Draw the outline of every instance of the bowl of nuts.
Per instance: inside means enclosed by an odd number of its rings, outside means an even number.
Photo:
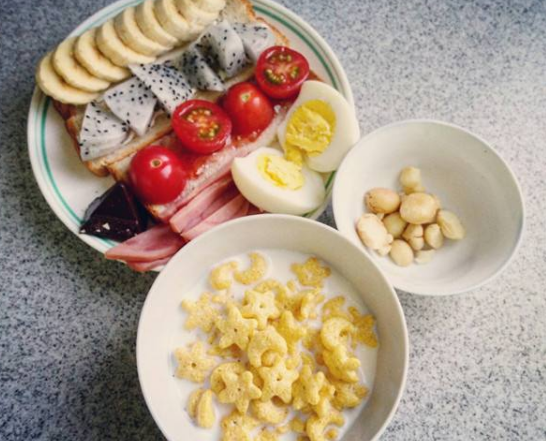
[[[417,294],[432,295],[448,295],[469,291],[491,280],[503,270],[516,252],[522,236],[524,221],[523,199],[516,178],[506,163],[488,143],[464,129],[447,123],[429,120],[410,120],[392,124],[379,129],[360,140],[347,156],[338,171],[333,193],[333,210],[338,230],[372,257],[396,288]]]

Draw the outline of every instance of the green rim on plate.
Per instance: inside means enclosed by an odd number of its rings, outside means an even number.
[[[308,25],[304,26],[296,21],[293,13],[269,0],[253,0],[254,8],[257,13],[280,24],[292,32],[310,49],[320,62],[326,73],[331,84],[349,99],[352,99],[352,94],[345,78],[341,78],[338,69],[332,69],[332,65],[337,67],[339,63],[331,53],[327,53],[324,49],[325,45]],[[72,231],[77,232],[81,224],[82,220],[68,203],[59,188],[52,172],[46,146],[46,122],[52,99],[42,94],[34,111],[30,116],[29,121],[34,121],[34,148],[40,171],[67,220],[66,224]],[[115,4],[100,11],[88,23],[74,31],[73,35],[78,35],[93,27],[105,22],[124,8],[139,4],[142,0],[136,0]],[[325,183],[327,198],[330,198],[335,172],[331,172]],[[117,242],[97,237],[92,238],[106,248],[114,246]],[[310,213],[303,216],[310,217],[324,210],[324,206]]]

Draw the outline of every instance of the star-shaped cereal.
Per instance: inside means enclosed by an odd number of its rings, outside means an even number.
[[[246,371],[241,374],[237,374],[230,372],[225,372],[223,378],[226,385],[225,389],[218,394],[218,401],[226,404],[233,403],[239,412],[243,414],[246,413],[251,400],[260,398],[262,394],[260,389],[253,384],[253,375],[250,371]]]
[[[256,319],[258,323],[258,329],[263,330],[267,325],[269,319],[277,319],[280,315],[280,311],[276,304],[274,294],[271,290],[265,293],[259,293],[253,290],[246,290],[243,303],[241,310],[243,317]]]
[[[228,305],[227,318],[217,318],[216,325],[221,334],[218,346],[221,348],[226,348],[234,344],[238,346],[241,350],[246,350],[257,325],[256,320],[243,318],[239,309],[233,304]]]
[[[309,257],[305,263],[301,264],[295,263],[291,265],[291,269],[296,275],[300,284],[304,286],[308,286],[322,288],[324,279],[330,276],[331,271],[327,266],[322,266],[316,257]]]
[[[335,317],[339,317],[344,318],[349,321],[352,321],[353,317],[347,312],[343,310],[343,308],[345,301],[345,297],[341,296],[337,296],[327,301],[326,301],[322,307],[322,320],[326,321],[331,318]]]
[[[306,404],[317,405],[320,399],[320,392],[324,385],[326,380],[324,373],[322,372],[313,373],[312,367],[305,363],[302,369],[301,368],[299,379],[294,383],[292,392],[293,394],[293,400],[292,404],[295,410],[301,410]]]
[[[234,274],[235,280],[240,283],[245,285],[249,285],[258,281],[264,277],[267,270],[267,263],[265,257],[258,253],[254,252],[249,255],[251,262],[251,264],[249,268],[243,271],[236,271]]]
[[[286,418],[288,414],[288,408],[284,406],[280,406],[276,404],[274,400],[260,401],[262,400],[255,400],[251,402],[250,407],[253,415],[261,422],[272,424],[276,425],[282,423]]]
[[[200,297],[198,301],[183,300],[182,305],[183,309],[188,312],[189,315],[185,323],[185,327],[190,330],[199,327],[205,332],[211,332],[216,320],[219,316],[219,312],[213,305],[210,293],[203,293]]]
[[[241,414],[235,409],[231,414],[223,418],[221,423],[222,433],[222,441],[251,441],[251,431],[259,425],[259,422],[250,416]]]
[[[227,362],[219,365],[214,369],[210,377],[210,381],[211,389],[217,395],[226,388],[226,384],[224,379],[225,373],[233,373],[237,375],[242,374],[246,370],[244,365],[239,362]]]
[[[263,362],[262,358],[266,352],[274,352],[280,355],[281,357],[287,354],[287,345],[285,339],[278,333],[274,327],[270,325],[264,330],[255,332],[248,346],[247,354],[249,361],[253,366],[258,367],[262,366]]]
[[[221,290],[230,289],[232,282],[232,275],[235,270],[237,270],[238,266],[237,262],[231,261],[219,265],[212,270],[209,276],[209,282],[212,287],[216,290]]]
[[[333,377],[343,381],[352,383],[358,381],[357,369],[360,367],[360,362],[358,358],[350,356],[346,347],[344,346],[338,346],[331,350],[327,350],[323,351],[322,355],[325,363]]]
[[[369,346],[373,348],[378,347],[378,342],[377,337],[374,330],[375,322],[374,317],[370,314],[362,315],[355,307],[350,307],[349,311],[352,317],[355,328],[354,336],[356,340]]]
[[[265,401],[272,399],[274,397],[278,397],[285,403],[289,403],[292,398],[292,385],[299,378],[299,373],[294,369],[288,369],[283,358],[279,358],[273,367],[262,367],[258,369],[259,374],[264,381],[264,385],[262,391],[262,400]]]
[[[345,421],[343,416],[339,411],[334,411],[329,414],[322,417],[315,415],[311,416],[307,422],[306,427],[306,431],[307,435],[311,441],[326,441],[325,433],[324,433],[327,426],[331,424],[334,424],[341,428]]]
[[[277,331],[285,340],[288,346],[288,350],[292,355],[296,350],[298,342],[306,335],[306,328],[298,323],[294,317],[291,311],[284,311],[281,316],[276,326]]]
[[[196,341],[190,349],[184,348],[177,348],[174,354],[178,364],[177,366],[176,375],[179,378],[184,378],[197,383],[202,383],[216,363],[213,357],[208,356],[204,344],[200,341]]]

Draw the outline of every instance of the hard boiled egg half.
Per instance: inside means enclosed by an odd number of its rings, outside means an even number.
[[[321,172],[330,172],[336,170],[347,152],[360,138],[360,132],[354,109],[340,93],[332,87],[322,82],[316,81],[306,81],[302,86],[299,96],[290,109],[285,119],[278,129],[278,138],[289,160],[300,164],[306,162],[311,169]]]
[[[231,170],[234,182],[242,195],[254,205],[267,212],[302,215],[318,208],[325,201],[325,188],[321,175],[305,166],[299,166],[285,159],[283,153],[276,149],[268,147],[261,147],[245,157],[234,159]]]

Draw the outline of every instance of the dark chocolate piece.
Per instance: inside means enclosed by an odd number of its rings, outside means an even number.
[[[94,200],[89,206],[86,211],[82,225],[80,229],[80,233],[87,234],[119,241],[124,241],[146,230],[147,216],[146,210],[142,206],[136,199],[124,183],[117,183],[102,195]]]

